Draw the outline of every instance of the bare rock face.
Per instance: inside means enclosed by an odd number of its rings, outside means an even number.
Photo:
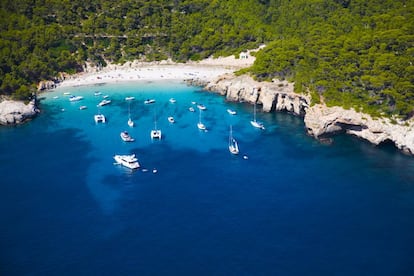
[[[305,115],[305,111],[308,106],[309,98],[306,96],[294,93],[293,88],[293,83],[289,83],[285,81],[263,82],[258,82],[246,75],[236,77],[231,74],[227,74],[209,83],[205,87],[205,89],[211,91],[216,92],[226,97],[226,100],[262,104],[264,112],[279,111],[287,111],[301,116]]]
[[[400,122],[392,123],[388,118],[374,119],[369,115],[354,111],[353,109],[347,110],[340,107],[327,107],[323,105],[315,105],[307,110],[304,120],[306,126],[309,134],[317,138],[325,135],[343,131],[349,134],[359,137],[377,145],[387,141],[392,141],[397,148],[408,154],[414,154],[414,121]]]
[[[236,77],[232,74],[226,74],[211,82],[206,85],[204,89],[224,95],[227,100],[262,104],[263,112],[282,111],[286,111],[299,116],[304,116],[304,120],[308,133],[318,139],[323,140],[328,136],[340,132],[344,132],[362,138],[376,145],[389,141],[393,142],[397,148],[408,154],[414,155],[414,120],[394,123],[390,120],[385,118],[378,119],[374,119],[370,116],[356,111],[352,109],[346,110],[340,107],[329,107],[320,104],[309,107],[310,103],[310,98],[305,95],[294,93],[293,84],[285,81],[274,80],[272,83],[268,82],[258,82],[246,75]]]
[[[39,112],[35,105],[35,101],[33,100],[27,104],[22,103],[24,102],[7,100],[0,103],[0,125],[10,125],[19,124],[30,118],[34,117]]]

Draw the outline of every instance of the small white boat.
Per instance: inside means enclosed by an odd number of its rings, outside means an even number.
[[[58,99],[59,97],[58,96],[54,96],[53,99]]]
[[[117,163],[115,163],[126,167],[132,169],[137,169],[141,166],[140,165],[137,158],[136,158],[135,154],[131,154],[133,155],[115,155],[114,158]]]
[[[162,134],[161,130],[157,128],[157,123],[156,112],[154,112],[154,129],[152,129],[150,133],[151,139],[161,139]]]
[[[201,111],[200,109],[199,116],[199,122],[197,124],[197,128],[198,126],[199,130],[206,130],[206,126],[201,122]]]
[[[71,95],[71,93],[69,92],[64,92],[63,95]]]
[[[194,105],[197,103],[194,101],[190,102]]]
[[[131,118],[130,106],[131,104],[129,100],[128,102],[128,118],[129,116],[128,122],[128,126],[130,127],[134,127],[134,123]]]
[[[111,100],[107,100],[105,99],[101,101],[97,106],[103,106],[111,103]]]
[[[191,112],[195,112],[195,109],[193,107],[189,107],[189,111]]]
[[[174,98],[170,98],[169,101],[171,103],[176,103],[176,100]]]
[[[104,115],[102,114],[96,114],[95,116],[94,114],[94,119],[96,123],[106,123],[106,119]]]
[[[83,99],[83,97],[81,96],[73,96],[73,95],[69,97],[69,101],[73,102],[78,101]]]
[[[231,115],[235,115],[238,113],[236,111],[229,109],[227,109],[227,112]]]
[[[168,121],[171,123],[175,123],[175,121],[174,117],[170,116],[169,118],[168,116]]]
[[[153,99],[148,99],[144,101],[144,104],[150,104],[155,103],[155,100]]]
[[[135,139],[131,137],[127,131],[124,131],[120,133],[120,136],[123,141],[127,142],[131,142],[135,141]]]
[[[205,106],[202,104],[198,104],[197,107],[201,110],[206,110],[207,109],[206,106]]]
[[[125,98],[126,101],[130,101],[135,99],[135,97],[131,96]]]
[[[232,134],[232,126],[230,126],[229,142],[228,146],[230,153],[235,154],[233,155],[237,155],[239,152],[238,144],[236,140],[234,138]]]
[[[95,93],[94,91],[94,96],[100,96],[102,93],[98,91],[96,91]]]
[[[83,105],[79,107],[80,110],[84,110],[87,109],[87,106]]]
[[[109,97],[109,95],[104,95],[103,98],[105,99]]]
[[[252,126],[256,128],[264,130],[265,128],[263,124],[263,123],[260,122],[256,120],[256,100],[254,103],[254,117],[252,121],[250,121]]]
[[[127,123],[129,127],[134,127],[134,123],[131,118],[129,118]]]
[[[251,125],[256,128],[258,128],[264,130],[265,128],[263,124],[263,123],[253,120],[252,122],[251,120]]]

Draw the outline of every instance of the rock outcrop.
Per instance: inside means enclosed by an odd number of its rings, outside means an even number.
[[[398,122],[391,122],[391,120],[386,118],[374,119],[370,116],[356,111],[352,109],[346,110],[340,107],[327,107],[323,105],[315,105],[308,109],[304,118],[305,124],[310,135],[318,138],[338,132],[344,132],[364,139],[376,145],[389,141],[393,142],[397,148],[408,154],[414,155],[414,121]]]
[[[27,105],[22,102],[18,101],[5,100],[5,101],[0,102],[0,125],[10,125],[19,124],[30,118],[34,117],[39,111],[36,106],[35,100],[30,101]]]
[[[235,101],[262,104],[264,112],[281,111],[285,111],[293,113],[300,116],[304,116],[310,100],[307,96],[295,93],[293,90],[293,83],[289,83],[286,81],[278,81],[276,80],[270,83],[264,82],[258,82],[246,75],[235,77],[232,73],[221,77],[216,80],[209,83],[205,86],[205,89],[211,91],[216,92],[226,97],[227,101]]]
[[[206,90],[218,93],[224,96],[230,101],[242,101],[252,103],[256,102],[263,105],[263,111],[267,112],[278,111],[286,111],[304,117],[304,121],[309,135],[313,136],[318,139],[325,140],[326,137],[339,132],[344,132],[364,139],[376,145],[390,141],[399,149],[405,153],[414,155],[414,120],[400,122],[392,120],[386,118],[374,119],[370,116],[356,111],[352,109],[346,110],[340,107],[330,107],[320,104],[309,107],[310,103],[310,97],[293,92],[293,84],[285,81],[259,82],[254,81],[251,77],[245,75],[237,77],[231,74],[227,74],[205,85]]]

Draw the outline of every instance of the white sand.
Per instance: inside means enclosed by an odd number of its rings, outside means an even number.
[[[121,65],[110,64],[99,71],[95,68],[86,68],[85,72],[71,76],[61,83],[61,87],[85,85],[114,82],[129,81],[146,81],[169,80],[177,80],[182,81],[188,79],[199,79],[205,81],[211,81],[219,76],[227,73],[231,73],[241,68],[247,67],[252,65],[255,58],[250,56],[246,59],[235,59],[233,55],[229,57],[215,59],[211,58],[203,60],[199,62],[177,63],[169,61],[154,62],[148,63],[135,61],[126,63]]]

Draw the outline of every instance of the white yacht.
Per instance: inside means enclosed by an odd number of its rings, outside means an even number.
[[[232,134],[232,127],[230,126],[229,143],[228,147],[230,152],[231,153],[235,155],[237,155],[239,152],[238,144],[236,140],[234,138]]]
[[[117,163],[117,164],[122,165],[128,168],[133,169],[137,169],[141,166],[140,165],[137,158],[136,158],[135,154],[131,154],[133,155],[115,155],[114,158]]]
[[[197,107],[201,110],[206,110],[207,109],[205,105],[201,104],[198,104]]]
[[[170,116],[169,118],[168,116],[168,121],[171,123],[175,123],[175,121],[174,117]]]
[[[127,131],[124,131],[120,133],[120,136],[123,141],[127,142],[131,142],[135,141],[135,139],[131,137]]]
[[[84,110],[87,109],[87,106],[83,105],[79,107],[80,110]]]
[[[78,101],[83,99],[83,97],[81,96],[75,96],[73,95],[69,97],[69,101],[73,102]]]
[[[155,99],[148,99],[144,101],[144,104],[150,104],[155,103]]]
[[[130,101],[135,99],[135,97],[131,96],[125,98],[126,101]]]
[[[235,115],[238,113],[236,111],[229,109],[227,109],[227,112],[231,115]]]
[[[193,107],[189,107],[189,111],[191,112],[195,112],[195,109]]]
[[[128,121],[127,123],[129,127],[134,127],[134,123],[132,119],[131,119],[130,104],[130,99],[128,102]]]
[[[170,98],[169,101],[171,103],[176,103],[176,99],[172,98]]]
[[[254,117],[252,121],[250,121],[252,126],[256,128],[258,128],[264,130],[265,128],[263,124],[263,123],[257,121],[256,118],[256,100],[254,103]]]
[[[129,127],[134,127],[135,124],[134,123],[131,118],[129,118],[127,123]]]
[[[201,110],[200,108],[199,115],[199,122],[197,123],[197,127],[201,130],[206,130],[206,126],[201,122]]]
[[[103,106],[111,103],[111,100],[109,100],[105,99],[101,101],[97,106]]]
[[[104,115],[102,114],[96,114],[95,116],[94,114],[94,119],[96,123],[106,123],[106,119]]]

